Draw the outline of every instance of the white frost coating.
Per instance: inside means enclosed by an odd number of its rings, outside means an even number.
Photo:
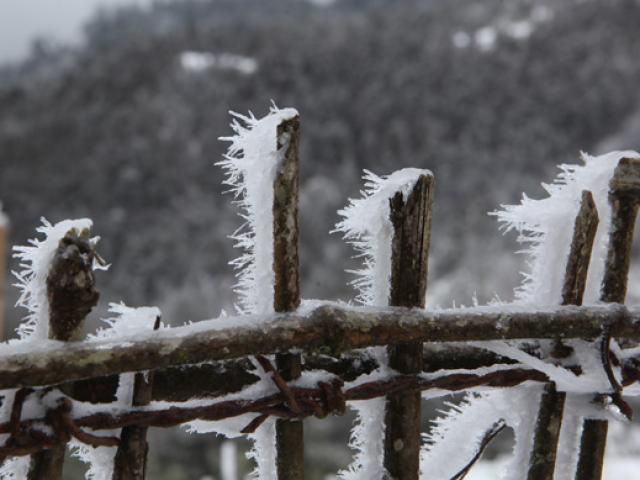
[[[516,292],[516,304],[541,308],[560,304],[566,265],[573,235],[574,221],[579,210],[582,191],[591,190],[598,212],[600,220],[594,243],[583,304],[595,304],[598,300],[601,280],[603,276],[608,244],[608,235],[611,223],[611,212],[608,200],[609,182],[619,161],[624,157],[640,158],[638,152],[614,152],[598,157],[582,155],[584,165],[562,165],[560,174],[552,184],[542,184],[549,196],[540,200],[533,200],[524,195],[520,205],[503,206],[503,211],[494,212],[506,231],[515,230],[519,233],[518,241],[524,245],[528,260],[523,282]],[[579,341],[571,341],[576,359],[583,368],[583,374],[579,378],[561,368],[550,365],[523,352],[517,346],[519,342],[488,342],[477,345],[517,360],[547,374],[558,386],[559,390],[574,392],[608,391],[610,387],[604,374],[596,351],[592,345]],[[558,454],[558,479],[571,478],[576,454],[578,430],[578,412],[573,408],[574,419],[567,417],[563,423]],[[509,479],[524,476],[530,447],[525,453],[524,448],[510,462]],[[582,416],[604,415],[585,405],[579,411]],[[531,412],[537,411],[537,404],[529,399]],[[575,404],[580,397],[572,394],[568,397]],[[525,436],[516,429],[516,435]],[[532,435],[533,428],[526,427]]]
[[[231,137],[221,137],[220,139],[231,143],[224,160],[218,163],[228,174],[225,184],[229,185],[242,211],[241,215],[246,222],[230,237],[236,242],[235,246],[242,249],[245,253],[230,263],[238,270],[238,282],[234,289],[238,296],[238,310],[242,313],[273,313],[274,284],[273,259],[273,185],[277,168],[281,161],[286,147],[277,150],[277,128],[282,122],[297,117],[299,113],[293,108],[279,109],[273,105],[269,114],[258,120],[250,113],[248,117],[232,112],[235,118],[231,125],[235,135]]]
[[[527,465],[528,457],[532,447],[532,441],[535,424],[535,415],[531,415],[531,411],[537,407],[541,390],[540,386],[522,386],[509,391],[499,390],[488,392],[469,394],[462,405],[449,405],[450,409],[440,418],[436,420],[429,434],[424,435],[427,445],[421,452],[421,459],[420,463],[421,477],[436,480],[448,480],[461,471],[474,456],[485,434],[495,423],[501,419],[514,430],[515,438],[514,452],[500,477],[504,480],[513,480],[522,478],[515,467]]]
[[[364,189],[360,191],[362,198],[350,199],[348,206],[337,213],[344,219],[336,225],[336,231],[344,234],[344,238],[359,252],[364,264],[363,269],[352,272],[359,277],[352,282],[359,292],[356,299],[364,305],[377,306],[388,306],[391,270],[391,245],[393,230],[389,216],[390,212],[389,200],[398,192],[402,192],[405,200],[421,175],[432,175],[429,170],[406,168],[397,171],[388,176],[380,177],[369,171],[364,169]]]
[[[276,420],[272,417],[267,420],[252,434],[247,437],[253,441],[252,449],[247,452],[247,458],[252,459],[256,462],[256,467],[248,477],[249,479],[262,480],[277,480],[277,471],[275,463],[276,455]]]
[[[388,176],[380,177],[365,169],[363,178],[365,182],[360,199],[350,199],[347,207],[338,212],[344,219],[336,225],[336,231],[343,233],[345,239],[359,252],[364,264],[362,269],[354,272],[358,278],[351,283],[358,289],[357,301],[367,306],[387,306],[389,302],[391,270],[391,245],[393,237],[393,227],[390,220],[390,199],[398,192],[402,193],[405,200],[421,175],[432,175],[428,170],[406,168],[395,172]],[[357,411],[357,419],[350,438],[350,447],[356,451],[352,464],[337,475],[340,480],[357,480],[361,479],[380,480],[386,475],[383,463],[384,451],[384,430],[385,400],[381,399],[354,402],[349,405]],[[377,360],[381,368],[370,375],[376,376],[382,374],[386,369],[387,362],[386,349],[381,347],[366,349]]]
[[[115,338],[125,335],[134,335],[139,332],[145,332],[152,331],[157,318],[161,316],[161,311],[155,307],[147,307],[131,308],[123,304],[111,303],[108,311],[116,316],[102,320],[108,325],[98,330],[95,335],[89,335],[89,339],[104,339]],[[99,447],[95,448],[73,440],[70,444],[72,455],[89,465],[85,479],[90,480],[111,480],[113,474],[114,458],[117,451],[117,447]],[[129,407],[132,403],[135,377],[135,373],[128,373],[119,375],[119,382],[116,394],[116,401],[110,405],[113,407]],[[120,436],[120,429],[100,434],[107,436]]]
[[[75,229],[79,232],[92,227],[92,221],[88,219],[66,220],[53,224],[42,218],[43,225],[37,228],[37,232],[44,235],[44,240],[34,239],[29,240],[30,246],[14,246],[14,257],[19,259],[22,270],[18,272],[13,272],[19,282],[15,285],[22,291],[16,305],[26,308],[29,313],[17,328],[17,332],[21,340],[43,340],[48,338],[49,323],[49,307],[47,297],[46,279],[48,275],[49,269],[60,240],[70,231]],[[100,238],[95,237],[91,241],[95,245]]]
[[[525,304],[546,305],[558,305],[561,300],[562,285],[573,232],[574,221],[580,206],[581,192],[588,189],[592,192],[598,211],[600,221],[594,244],[584,301],[585,306],[598,301],[600,284],[603,275],[608,243],[608,234],[611,221],[608,200],[608,185],[619,160],[626,157],[640,158],[640,154],[633,151],[617,151],[597,157],[582,154],[583,165],[560,165],[561,172],[552,184],[542,184],[549,196],[540,200],[531,199],[525,195],[519,205],[503,206],[503,210],[494,213],[502,224],[505,231],[516,230],[519,234],[518,241],[526,246],[524,251],[528,257],[528,267],[522,284],[516,291],[516,300]]]
[[[603,393],[613,391],[602,365],[599,352],[592,343],[580,340],[571,340],[564,343],[574,348],[574,354],[568,361],[575,359],[572,363],[580,365],[583,369],[580,376],[565,368],[545,361],[522,350],[516,346],[504,341],[469,342],[470,345],[485,349],[517,361],[526,366],[544,373],[555,383],[558,391],[578,393],[602,392]]]
[[[519,241],[524,244],[528,260],[523,283],[516,291],[516,301],[513,306],[535,307],[539,309],[560,304],[566,265],[573,234],[574,220],[579,210],[582,190],[592,191],[600,220],[595,240],[584,299],[585,305],[598,302],[600,284],[604,271],[612,213],[608,201],[609,182],[620,159],[627,157],[640,158],[639,153],[628,151],[593,157],[583,154],[584,165],[561,165],[562,172],[552,184],[544,186],[549,196],[541,200],[533,200],[524,195],[520,205],[502,207],[502,211],[494,212],[506,231],[513,229],[519,233]],[[611,388],[603,371],[597,350],[591,343],[576,340],[568,343],[574,348],[574,358],[583,368],[583,374],[579,377],[564,369],[544,362],[520,350],[517,342],[482,342],[475,345],[513,359],[545,373],[556,383],[559,390],[572,392],[569,398],[574,406],[580,403],[579,408],[572,408],[573,419],[568,417],[563,424],[558,455],[559,469],[558,479],[572,478],[579,432],[580,416],[605,416],[607,412],[598,412],[575,393],[606,392]],[[531,419],[527,421],[523,418],[516,424],[510,424],[516,432],[516,454],[512,456],[505,472],[506,478],[522,478],[525,474],[536,415],[530,415]],[[537,412],[538,394],[533,400],[520,394],[528,388],[520,387],[509,392],[492,394],[495,409],[509,404],[514,412]],[[475,403],[471,402],[460,409],[454,409],[447,419],[447,430],[452,438],[466,433],[469,428],[464,423],[468,409],[475,410]],[[441,451],[443,447],[436,445],[426,451]]]
[[[6,459],[0,468],[0,480],[24,480],[27,476],[30,465],[30,456],[23,456],[21,457],[13,457]]]

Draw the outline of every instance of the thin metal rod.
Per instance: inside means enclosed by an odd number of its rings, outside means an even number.
[[[283,121],[277,128],[277,146],[279,151],[283,151],[282,160],[278,168],[274,184],[273,223],[274,249],[274,311],[280,313],[296,311],[300,303],[298,241],[298,160],[299,116]],[[304,476],[304,440],[302,420],[277,419],[276,424],[276,460],[278,480],[302,480]],[[283,379],[288,382],[301,376],[301,354],[284,353],[276,355],[276,365]]]
[[[576,338],[595,339],[602,335],[602,324],[609,323],[612,336],[640,339],[640,309],[630,309],[621,305],[593,306],[584,307],[562,306],[546,310],[463,310],[433,311],[392,307],[381,309],[360,308],[324,305],[306,314],[278,314],[262,317],[265,322],[257,326],[255,317],[237,317],[237,323],[245,326],[220,329],[214,325],[194,330],[194,325],[159,331],[146,338],[137,336],[99,341],[43,344],[34,347],[28,352],[0,355],[0,389],[46,385],[129,372],[208,362],[261,354],[283,353],[296,349],[312,353],[324,352],[337,355],[345,351],[373,346],[383,346],[407,342],[457,342],[495,340]]]

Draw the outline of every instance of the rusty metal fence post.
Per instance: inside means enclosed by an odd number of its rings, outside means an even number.
[[[90,240],[90,232],[86,230],[81,232],[74,229],[66,234],[60,242],[51,264],[46,282],[49,308],[49,338],[62,341],[81,341],[85,317],[98,302],[99,295],[95,287],[95,280],[93,269],[94,250]],[[61,480],[66,444],[62,443],[50,449],[43,450],[32,456],[27,480]],[[73,384],[63,384],[58,387],[68,395],[73,396]]]
[[[432,175],[421,175],[405,201],[400,191],[390,201],[390,216],[393,227],[390,305],[395,306],[424,308],[427,284],[428,260],[434,180]],[[391,479],[417,480],[419,476],[419,463],[421,440],[421,396],[419,390],[387,395],[385,417],[384,466]],[[423,370],[423,343],[415,343],[404,343],[388,347],[389,365],[399,373],[414,374]]]
[[[562,296],[562,305],[582,305],[593,244],[599,222],[597,210],[592,194],[588,191],[583,191],[579,210],[574,223],[574,231],[566,268]],[[562,392],[557,392],[553,383],[548,383],[541,397],[534,437],[534,444],[530,457],[527,476],[528,480],[553,480],[555,468],[557,448],[559,440],[566,394]],[[562,358],[571,354],[571,348],[562,344],[561,340],[557,339],[553,351],[556,357]]]
[[[282,159],[277,171],[274,183],[273,218],[274,257],[273,267],[275,276],[274,287],[274,311],[279,312],[295,311],[300,303],[299,280],[298,235],[298,160],[299,116],[292,118],[284,121],[277,127],[277,142],[278,152],[283,151]],[[279,480],[302,480],[304,476],[304,444],[302,420],[277,419],[276,424],[277,471]],[[301,375],[301,358],[299,354],[286,353],[276,355],[276,365],[283,379],[291,382]]]

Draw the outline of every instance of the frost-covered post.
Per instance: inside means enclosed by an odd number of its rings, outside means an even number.
[[[394,306],[424,308],[427,283],[428,257],[431,221],[431,209],[434,183],[432,175],[420,175],[405,202],[402,192],[397,192],[390,201],[390,215],[393,228],[390,291],[389,305]],[[421,393],[411,391],[388,395],[386,400],[385,423],[385,442],[384,465],[392,479],[419,479],[419,468],[421,437]],[[422,357],[423,343],[417,342],[388,346],[389,366],[400,373],[413,374],[421,372],[423,366]]]
[[[635,224],[640,202],[640,158],[622,158],[615,169],[614,173],[609,185],[609,201],[611,208],[611,222],[605,269],[601,289],[601,301],[609,303],[624,303],[626,295],[632,243]],[[603,463],[608,427],[608,421],[597,419],[586,419],[583,424],[583,429],[580,446],[580,453],[576,475],[576,479],[585,480],[599,480],[602,476]]]
[[[95,287],[95,279],[93,271],[95,256],[94,244],[88,228],[80,230],[73,228],[61,239],[49,268],[46,280],[46,290],[49,318],[48,337],[59,341],[76,341],[81,339],[85,317],[98,302],[99,295]],[[56,480],[61,478],[66,446],[63,444],[48,450],[43,450],[32,457],[28,475],[28,480]],[[67,395],[72,395],[73,385],[67,384],[60,387]]]
[[[562,294],[562,305],[581,305],[586,285],[588,269],[599,220],[596,206],[591,192],[583,190],[579,210],[575,220],[573,237],[567,263]],[[548,383],[541,397],[535,431],[534,444],[529,461],[527,476],[528,480],[553,480],[566,395],[565,393],[556,391],[555,383]],[[571,352],[562,352],[562,345],[559,340],[556,349],[558,355],[568,354]]]
[[[287,312],[296,310],[300,303],[298,268],[299,264],[298,251],[298,156],[299,116],[282,121],[277,128],[277,149],[285,150],[274,181],[273,224],[274,257],[273,261],[274,277],[274,312]],[[304,478],[304,457],[303,424],[301,420],[297,421],[278,419],[276,425],[277,471],[279,480],[300,480]],[[288,382],[301,376],[301,354],[278,354],[276,358],[276,363],[282,377]]]
[[[297,215],[298,205],[298,148],[299,114],[294,108],[280,109],[273,105],[268,115],[258,120],[250,113],[248,117],[232,112],[234,136],[220,138],[231,143],[224,161],[219,163],[229,174],[226,183],[230,185],[243,211],[244,224],[232,237],[246,253],[231,263],[239,270],[239,281],[235,288],[239,298],[239,310],[243,313],[266,315],[297,310],[300,302],[298,282]],[[256,431],[250,435],[255,445],[250,455],[256,462],[255,476],[265,480],[303,479],[303,423],[297,420],[269,419]],[[291,381],[300,376],[300,355],[281,354],[276,356],[277,367],[284,381]],[[272,374],[262,366],[263,379],[272,385]]]
[[[382,178],[365,169],[363,178],[365,182],[361,198],[349,200],[348,206],[337,213],[344,219],[336,225],[336,231],[344,233],[344,238],[353,245],[363,259],[363,268],[353,272],[359,277],[351,283],[360,291],[356,300],[364,305],[383,307],[391,305],[423,306],[426,286],[426,263],[430,218],[430,199],[433,179],[430,171],[416,168],[404,168]],[[340,480],[358,480],[363,478],[378,480],[389,477],[388,461],[394,478],[417,478],[418,466],[398,467],[398,455],[411,457],[415,443],[420,444],[418,425],[408,425],[406,420],[388,431],[390,442],[386,441],[385,426],[396,421],[398,409],[416,412],[415,398],[411,392],[402,400],[392,400],[390,411],[395,412],[393,418],[386,419],[387,398],[377,398],[350,404],[357,411],[357,419],[351,434],[351,447],[357,451],[350,466],[338,474]],[[399,370],[419,364],[416,357],[422,353],[407,345],[401,346],[398,352],[387,350],[386,346],[403,342],[396,334],[377,344],[385,347],[368,345],[367,354],[377,360],[378,368],[370,375],[381,375],[390,373],[389,354],[394,357],[393,364]],[[399,467],[413,472],[411,476],[396,473]],[[418,343],[418,339],[404,337],[404,344]],[[343,317],[339,325],[356,325]],[[390,455],[385,455],[385,445],[390,445]],[[419,419],[410,417],[408,421],[419,424]],[[342,342],[347,335],[337,337]],[[403,436],[412,437],[408,441]],[[421,312],[417,308],[413,313]]]

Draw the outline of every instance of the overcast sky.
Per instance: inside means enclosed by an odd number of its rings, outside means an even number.
[[[31,40],[36,36],[47,36],[63,42],[75,42],[81,38],[82,25],[90,17],[92,12],[102,6],[109,6],[127,4],[150,4],[153,0],[0,0],[0,63],[18,60],[27,54]]]

